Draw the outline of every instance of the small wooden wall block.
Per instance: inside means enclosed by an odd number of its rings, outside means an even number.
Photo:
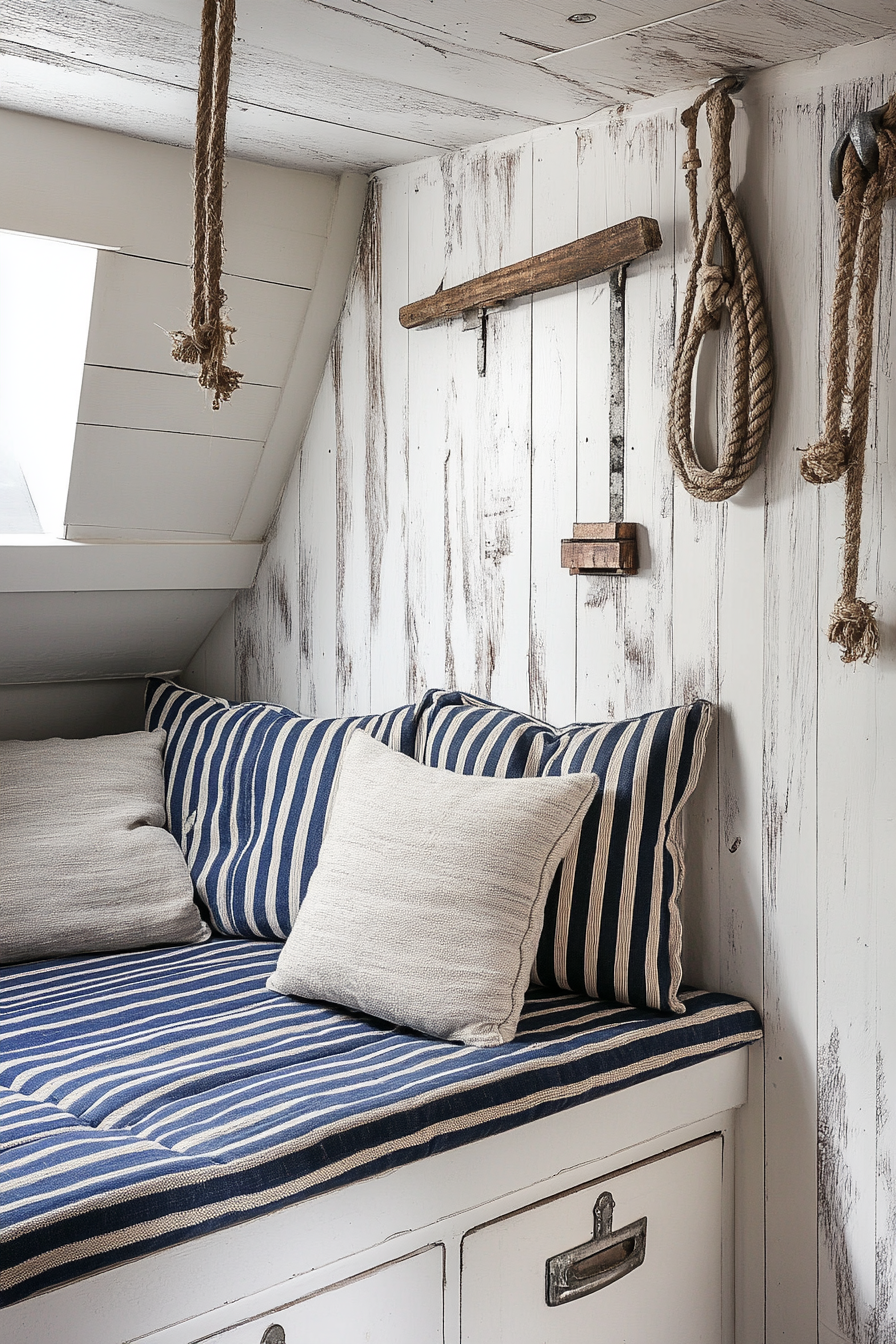
[[[574,537],[561,540],[561,565],[569,569],[571,574],[594,573],[625,575],[638,573],[638,554],[635,524],[629,523],[577,524],[573,527]]]
[[[398,311],[402,327],[411,328],[459,315],[467,310],[484,308],[509,299],[557,287],[622,266],[660,247],[662,239],[658,223],[651,218],[637,217],[577,240],[406,305]]]

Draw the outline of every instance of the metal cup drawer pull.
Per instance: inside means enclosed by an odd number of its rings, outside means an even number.
[[[266,1328],[261,1338],[261,1344],[286,1344],[286,1335],[282,1326],[275,1322]]]
[[[599,1195],[594,1208],[594,1235],[592,1240],[549,1258],[546,1263],[545,1282],[545,1298],[547,1306],[556,1306],[599,1290],[627,1275],[643,1263],[646,1251],[647,1220],[646,1216],[614,1232],[612,1225],[615,1202],[609,1190]]]

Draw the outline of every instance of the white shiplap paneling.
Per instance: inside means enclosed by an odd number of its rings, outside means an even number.
[[[722,507],[700,505],[674,486],[665,454],[664,425],[676,298],[689,257],[677,107],[640,105],[582,127],[574,175],[564,131],[527,137],[516,146],[532,153],[532,239],[572,237],[637,212],[659,219],[665,246],[630,271],[628,293],[627,515],[647,525],[643,575],[622,581],[542,577],[552,545],[570,526],[568,433],[576,433],[576,514],[581,520],[606,517],[606,284],[599,279],[579,285],[574,342],[564,295],[504,311],[482,388],[469,382],[473,338],[454,323],[384,340],[387,479],[407,435],[406,640],[368,620],[368,599],[346,591],[336,602],[343,648],[361,647],[390,700],[446,679],[484,690],[475,640],[504,651],[518,647],[520,620],[540,657],[537,704],[567,704],[573,658],[578,717],[624,714],[697,692],[719,699],[719,730],[692,818],[686,914],[692,974],[751,998],[764,1013],[767,1037],[751,1064],[751,1099],[738,1131],[738,1341],[888,1340],[896,1330],[892,1251],[896,1213],[892,1118],[896,1088],[891,961],[896,929],[892,900],[894,673],[893,626],[896,482],[887,435],[894,416],[891,356],[893,220],[887,214],[880,304],[877,419],[868,461],[862,593],[880,604],[884,647],[875,666],[844,668],[824,634],[838,588],[843,486],[814,490],[800,478],[798,451],[818,433],[822,362],[837,222],[823,181],[830,144],[853,108],[881,102],[892,86],[895,44],[884,41],[758,77],[745,90],[734,149],[735,175],[767,293],[777,364],[775,415],[765,461],[742,493]],[[471,169],[488,161],[478,151],[383,174],[380,247],[400,270],[407,201],[407,293],[413,299],[461,277],[451,267],[462,222],[466,258],[477,255],[477,221],[490,217],[489,262],[523,235],[517,214],[489,214],[489,174]],[[274,534],[279,564],[289,560],[290,500],[321,479],[323,516],[303,500],[301,555],[322,557],[313,585],[339,547],[356,547],[369,521],[363,482],[336,453],[334,406],[326,389]],[[491,508],[507,494],[505,461],[524,462],[531,433],[529,530],[501,561],[508,574],[532,565],[532,613],[520,618],[509,579],[502,601],[489,588]],[[309,627],[301,705],[340,703],[325,621]],[[530,702],[529,668],[511,658],[492,691],[516,707]],[[350,344],[371,327],[354,311],[342,334],[345,368],[360,360]],[[342,400],[344,442],[361,434],[357,397]],[[508,337],[513,322],[532,339],[532,376]],[[578,589],[575,607],[562,594],[550,612],[538,582]],[[718,399],[707,379],[708,421],[724,420],[724,377]],[[243,638],[256,638],[266,620],[260,607],[245,622]],[[477,470],[452,478],[461,442]],[[317,613],[329,603],[324,580],[305,600]],[[574,369],[576,424],[571,430],[566,369]],[[501,424],[512,438],[506,458],[494,445]],[[462,542],[470,548],[466,567],[453,565]],[[577,230],[566,196],[577,195]],[[406,285],[395,277],[392,306]]]

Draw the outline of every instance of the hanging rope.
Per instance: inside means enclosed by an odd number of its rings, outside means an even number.
[[[235,328],[224,319],[224,307],[228,298],[220,286],[223,262],[223,181],[227,100],[235,22],[235,0],[203,0],[199,69],[194,177],[193,300],[190,331],[172,331],[173,357],[178,361],[200,365],[199,384],[214,392],[212,407],[217,411],[239,386],[242,375],[225,365],[226,346],[233,343]]]
[[[842,590],[833,611],[828,632],[829,640],[842,646],[842,662],[871,661],[880,648],[875,605],[857,597],[863,487],[873,353],[874,304],[878,281],[883,209],[886,200],[896,195],[896,94],[889,100],[877,138],[879,160],[877,170],[869,176],[850,142],[843,157],[843,190],[839,199],[840,227],[837,268],[833,297],[824,430],[823,438],[806,450],[799,467],[809,484],[829,484],[845,474],[845,534],[842,565]],[[848,368],[851,305],[856,334],[850,393]]]
[[[731,188],[730,136],[735,110],[728,91],[739,82],[734,76],[719,82],[681,115],[687,131],[687,150],[681,163],[686,175],[695,252],[686,287],[673,369],[669,419],[669,451],[676,474],[690,494],[705,501],[721,502],[737,492],[753,472],[769,420],[772,395],[773,367],[761,294],[749,242]],[[730,424],[728,438],[714,471],[703,467],[696,456],[692,435],[692,383],[697,354],[705,334],[719,326],[724,309],[728,312],[731,328]],[[697,170],[702,166],[696,143],[699,110],[705,102],[712,146],[708,210],[700,227],[697,199]]]

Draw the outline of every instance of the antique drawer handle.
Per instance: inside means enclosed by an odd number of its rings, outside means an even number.
[[[647,1217],[642,1218],[614,1232],[612,1225],[615,1202],[608,1190],[599,1195],[594,1208],[594,1235],[592,1240],[552,1257],[546,1261],[545,1299],[548,1306],[556,1306],[599,1290],[627,1275],[642,1264],[646,1254]]]
[[[284,1329],[281,1325],[274,1323],[266,1328],[261,1339],[261,1344],[286,1344],[286,1337]]]

